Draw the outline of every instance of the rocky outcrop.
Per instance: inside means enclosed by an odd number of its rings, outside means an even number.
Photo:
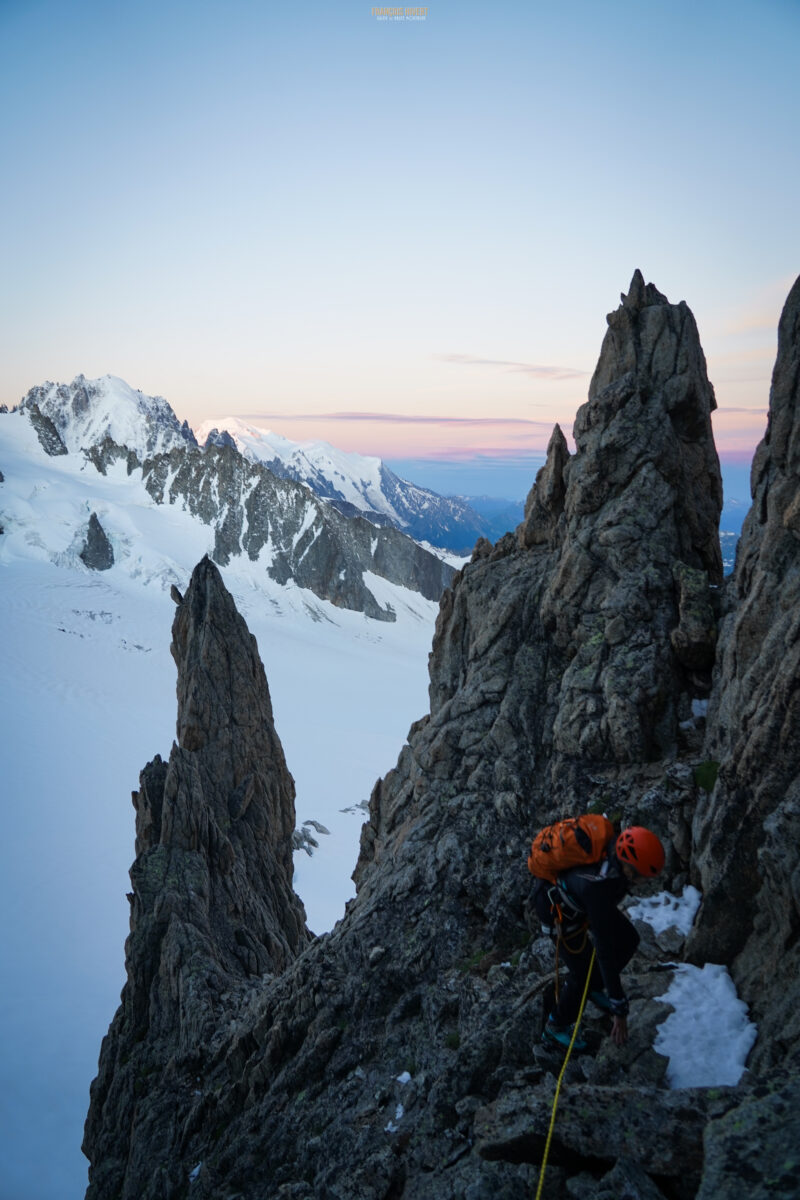
[[[566,490],[565,471],[570,456],[566,440],[560,427],[556,425],[548,445],[545,465],[540,471],[526,501],[523,521],[518,530],[518,541],[521,549],[529,549],[538,545],[549,545],[555,536],[559,521],[564,511]]]
[[[79,556],[87,567],[94,570],[108,570],[114,565],[114,557],[113,548],[96,514],[92,512],[90,516],[86,538],[83,548]]]
[[[53,457],[67,454],[68,450],[61,437],[54,423],[47,414],[41,412],[36,403],[29,403],[26,407],[26,411],[44,452],[49,456]]]
[[[753,594],[740,562],[731,597],[720,601],[719,473],[708,421],[713,401],[693,320],[685,304],[672,305],[637,274],[610,323],[588,401],[578,416],[574,456],[556,430],[519,530],[492,546],[484,540],[442,599],[430,665],[430,713],[413,726],[395,768],[374,787],[355,874],[358,894],[333,932],[313,941],[278,974],[256,979],[225,966],[226,992],[204,979],[171,994],[146,955],[135,969],[130,947],[128,995],[158,996],[153,1026],[116,1023],[104,1047],[87,1127],[92,1200],[212,1199],[451,1200],[528,1199],[535,1189],[560,1058],[537,1043],[554,959],[528,908],[530,880],[525,865],[529,834],[554,816],[592,807],[656,828],[667,846],[667,882],[701,878],[708,891],[701,928],[723,931],[745,987],[757,952],[747,924],[738,943],[722,919],[722,873],[733,862],[726,806],[735,814],[738,792],[767,799],[793,760],[787,740],[771,750],[737,714],[762,688],[775,706],[775,734],[791,737],[795,686],[768,652],[770,630],[756,620],[752,660],[737,700],[732,641]],[[767,1179],[755,1136],[736,1142],[735,1131],[765,1121],[769,1175],[792,1180],[793,1165],[779,1154],[796,1077],[789,1068],[772,1089],[756,1073],[737,1087],[670,1091],[664,1084],[666,1061],[652,1049],[670,973],[656,940],[645,937],[628,974],[633,1038],[621,1052],[610,1043],[602,1019],[585,1018],[592,1055],[569,1062],[545,1194],[681,1200],[727,1188],[737,1174],[754,1196]],[[765,877],[788,887],[797,863],[791,791],[786,806],[769,808],[756,852]],[[787,1009],[781,1033],[766,1007],[760,1062],[796,1055],[800,1041]],[[761,527],[793,506],[776,467],[766,466]],[[783,573],[773,558],[771,620],[791,622],[794,575]],[[766,943],[768,955],[784,948],[784,1002],[798,1001],[784,917]],[[179,656],[179,687],[203,713],[211,701],[201,673],[184,681],[194,657]],[[204,930],[205,892],[193,884],[181,890],[182,919]],[[710,656],[717,645],[723,668],[711,699],[708,746],[696,716],[712,684]],[[167,877],[147,876],[151,910],[159,913],[173,893]],[[155,829],[161,809],[140,793],[137,829]],[[142,790],[160,796],[163,764],[146,770]],[[230,940],[225,925],[207,950],[225,962]],[[710,746],[718,746],[721,765],[715,791],[708,760]],[[183,1040],[186,1026],[207,1028],[205,1044]],[[142,1031],[132,1052],[119,1036],[122,1028]],[[735,892],[728,894],[729,924],[739,916]],[[665,940],[671,957],[682,953],[678,937]],[[185,726],[207,731],[214,725],[193,717]],[[131,948],[142,920],[136,900]],[[716,618],[727,613],[717,644]],[[768,498],[775,480],[782,502]]]
[[[231,992],[239,988],[239,999],[272,975],[284,971],[308,941],[302,904],[292,890],[292,836],[295,824],[294,789],[274,726],[268,686],[255,644],[213,564],[206,558],[196,569],[174,622],[172,652],[178,667],[177,739],[167,764],[156,758],[144,770],[135,796],[137,857],[131,872],[131,931],[126,948],[126,982],[121,1005],[104,1044],[86,1132],[86,1150],[94,1164],[90,1195],[139,1197],[138,1182],[156,1160],[164,1188],[170,1178],[175,1105],[194,1093],[194,1075],[222,1021],[231,1019]],[[141,1098],[156,1075],[161,1087],[146,1122],[141,1121]]]
[[[800,1051],[800,1012],[795,985],[800,975],[800,891],[797,849],[800,841],[800,511],[800,279],[792,289],[781,316],[766,435],[754,457],[751,479],[753,505],[744,525],[719,638],[718,671],[709,711],[706,758],[720,765],[716,785],[699,803],[693,821],[693,867],[705,897],[690,950],[695,958],[729,962],[742,995],[752,1006],[762,1032],[753,1060],[763,1066],[784,1059],[788,1046]]]

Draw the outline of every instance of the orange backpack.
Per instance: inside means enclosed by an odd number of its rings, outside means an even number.
[[[534,838],[528,860],[528,869],[534,876],[556,883],[558,874],[574,866],[598,862],[602,857],[608,843],[614,836],[613,824],[606,817],[598,814],[586,814],[579,817],[560,821],[544,828]]]

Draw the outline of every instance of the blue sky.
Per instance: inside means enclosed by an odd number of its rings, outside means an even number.
[[[4,283],[0,296],[1,402],[14,403],[35,383],[111,373],[167,400],[188,421],[246,413],[291,438],[321,438],[396,462],[465,464],[484,473],[541,456],[554,420],[568,427],[586,392],[609,312],[637,266],[672,300],[686,299],[696,315],[720,407],[715,423],[720,450],[746,459],[763,430],[778,313],[797,269],[796,75],[800,6],[787,0],[647,6],[637,3],[435,3],[424,21],[382,22],[362,3],[142,2],[125,6],[79,0],[1,0],[0,10],[0,134]]]

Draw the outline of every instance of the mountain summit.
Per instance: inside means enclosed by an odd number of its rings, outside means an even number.
[[[529,1199],[536,1186],[561,1059],[537,1042],[554,957],[532,911],[525,861],[530,834],[554,818],[592,809],[656,830],[667,851],[663,883],[677,893],[689,881],[706,892],[689,952],[720,974],[727,966],[760,1026],[750,1074],[724,1086],[669,1087],[666,1058],[652,1047],[685,935],[674,928],[663,942],[649,932],[631,966],[631,1041],[618,1049],[586,1018],[600,1050],[571,1061],[553,1137],[548,1193],[560,1200],[628,1195],[686,1200],[799,1194],[800,1168],[791,1151],[800,1137],[800,1032],[798,1028],[797,753],[798,398],[798,282],[784,312],[767,434],[754,468],[755,501],[732,582],[722,583],[716,525],[722,496],[709,418],[714,402],[693,317],[685,304],[671,304],[637,272],[610,323],[571,457],[557,430],[516,534],[481,544],[442,598],[430,665],[430,713],[413,726],[395,768],[375,785],[356,870],[357,896],[332,934],[316,939],[276,977],[230,983],[210,1042],[183,1044],[179,1031],[210,1002],[206,972],[164,997],[159,1038],[125,1023],[124,1005],[103,1048],[86,1131],[91,1200],[313,1198],[439,1200]],[[187,920],[203,921],[204,891],[184,890]],[[154,912],[172,895],[169,874],[152,882]],[[221,841],[216,870],[240,870]],[[198,707],[214,703],[197,675]]]
[[[132,388],[123,380],[111,375],[90,381],[80,374],[69,384],[46,383],[30,389],[19,406],[24,411],[36,410],[52,421],[68,451],[74,452],[100,444],[107,439],[134,452],[142,459],[177,448],[197,445],[195,437],[187,422],[180,423],[164,397],[149,396]]]

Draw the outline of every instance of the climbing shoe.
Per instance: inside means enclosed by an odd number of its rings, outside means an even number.
[[[569,1048],[574,1026],[559,1026],[550,1016],[545,1024],[541,1039],[542,1043],[547,1046],[559,1046],[565,1049]],[[588,1048],[587,1042],[578,1035],[573,1043],[573,1051],[580,1053]]]
[[[596,991],[590,991],[587,998],[599,1009],[605,1013],[612,1013],[613,1010],[611,1002],[605,991],[598,990]]]

